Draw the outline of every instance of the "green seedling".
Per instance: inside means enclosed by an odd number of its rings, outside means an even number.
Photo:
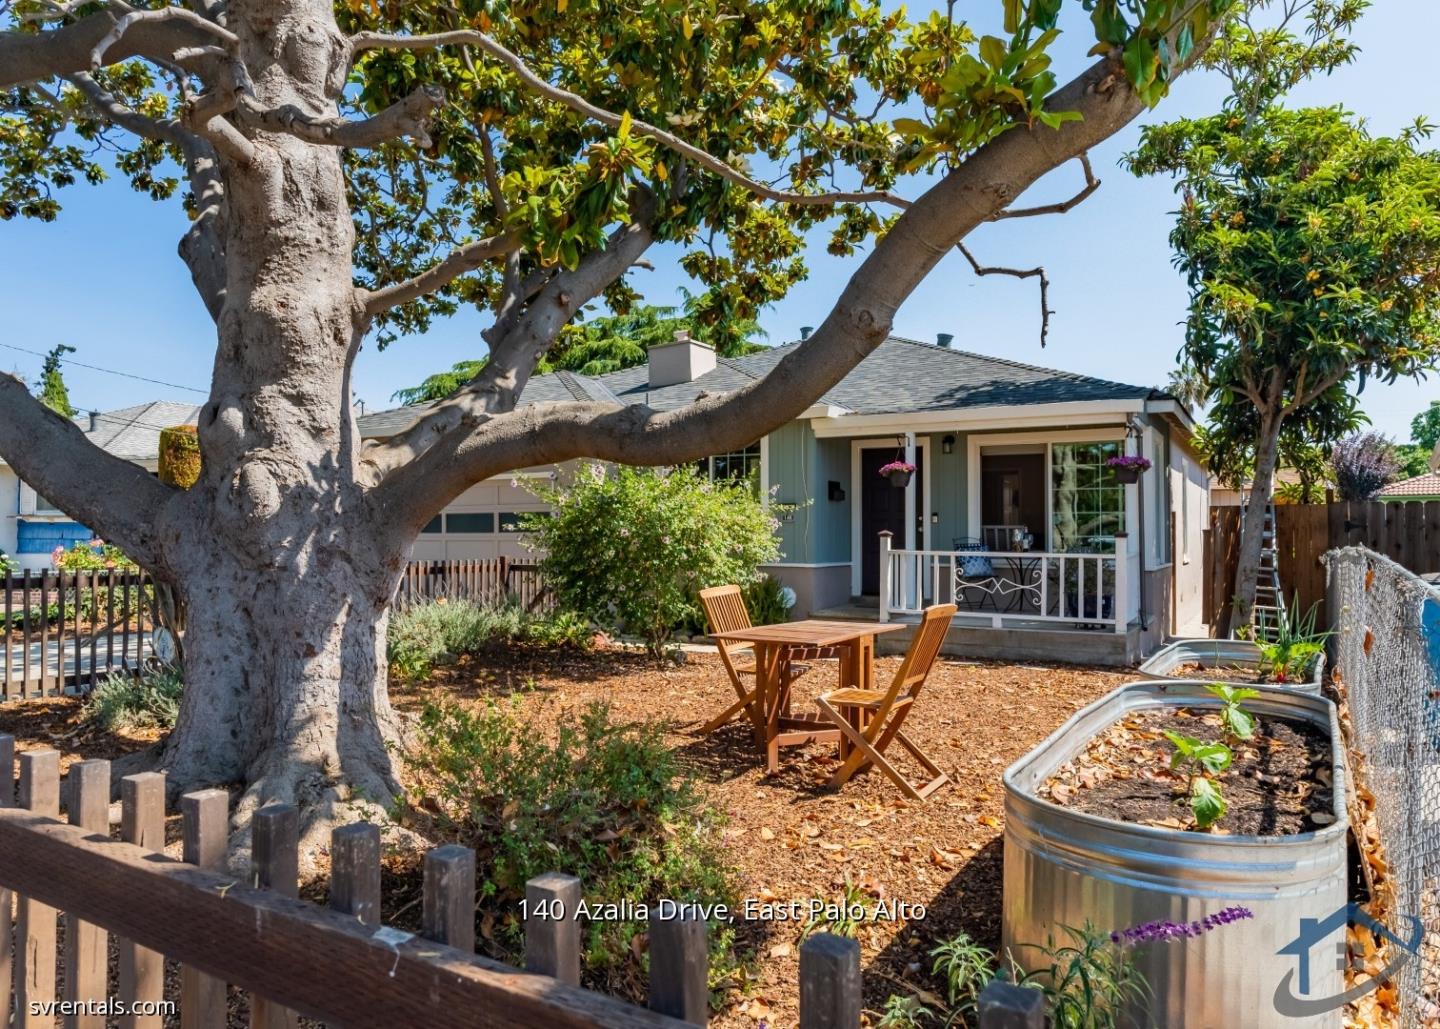
[[[1255,716],[1243,706],[1242,702],[1260,695],[1258,690],[1216,683],[1205,688],[1222,701],[1223,705],[1220,713],[1222,729],[1227,739],[1233,742],[1250,740],[1255,736],[1257,724]]]
[[[1191,808],[1197,828],[1208,829],[1224,816],[1227,806],[1218,783],[1211,777],[1221,774],[1229,768],[1233,759],[1232,751],[1224,743],[1203,741],[1166,730],[1164,734],[1175,748],[1171,761],[1171,769],[1187,773]]]

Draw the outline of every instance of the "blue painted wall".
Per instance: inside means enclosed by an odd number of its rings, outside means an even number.
[[[68,549],[73,543],[89,541],[94,535],[89,529],[74,522],[29,521],[23,518],[18,521],[16,554],[47,554],[52,552],[57,545]]]

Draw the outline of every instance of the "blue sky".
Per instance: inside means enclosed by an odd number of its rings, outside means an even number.
[[[1135,144],[1142,123],[1214,110],[1224,92],[1221,82],[1198,73],[1186,76],[1163,104],[1091,154],[1102,189],[1068,215],[986,225],[967,241],[982,262],[1027,267],[1043,262],[1051,276],[1053,317],[1048,348],[1040,349],[1037,285],[994,276],[978,280],[958,253],[945,259],[898,313],[896,334],[927,340],[948,331],[963,349],[1139,384],[1162,385],[1180,346],[1186,296],[1167,243],[1174,201],[1170,182],[1134,179],[1116,163]],[[0,342],[41,352],[60,342],[77,347],[75,360],[200,389],[208,384],[214,349],[214,328],[195,295],[174,246],[185,225],[178,203],[154,204],[116,180],[98,188],[75,187],[64,194],[65,210],[55,223],[0,222]],[[1366,119],[1376,133],[1394,133],[1423,113],[1440,122],[1440,97],[1428,51],[1440,32],[1440,5],[1421,0],[1379,0],[1354,33],[1363,53],[1353,66],[1297,89],[1291,104],[1342,104]],[[380,352],[368,342],[357,363],[354,386],[370,410],[391,406],[390,393],[458,360],[483,354],[481,315],[464,314]],[[807,256],[811,277],[761,317],[771,343],[785,342],[823,318],[859,259],[831,258],[819,237]],[[110,409],[155,398],[182,400],[203,395],[70,366],[65,375],[77,407]],[[1410,418],[1440,394],[1440,379],[1368,386],[1361,402],[1377,429],[1407,439]],[[678,249],[649,254],[657,270],[640,273],[637,284],[655,303],[676,303],[685,277],[675,266]],[[1056,46],[1062,79],[1079,68],[1090,38],[1072,3],[1068,34]],[[1068,197],[1082,181],[1078,167],[1060,168],[1027,195],[1026,204]],[[41,359],[0,347],[0,367],[35,379]],[[983,31],[1000,9],[999,0],[970,0],[957,6]],[[909,5],[917,16],[931,5]]]

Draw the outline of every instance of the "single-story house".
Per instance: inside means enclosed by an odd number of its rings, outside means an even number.
[[[51,556],[57,545],[68,549],[73,543],[87,541],[93,537],[91,530],[73,520],[22,480],[4,461],[0,460],[0,547],[20,569],[37,570],[51,567]],[[178,425],[195,423],[200,408],[196,405],[166,401],[153,401],[113,411],[84,413],[75,418],[89,439],[105,450],[154,472],[157,468],[160,430]]]
[[[944,338],[933,344],[891,337],[801,416],[740,450],[711,456],[703,465],[713,476],[755,475],[763,492],[787,507],[779,528],[783,561],[767,569],[796,593],[795,616],[914,618],[924,603],[953,600],[960,607],[947,649],[979,656],[1040,657],[1127,664],[1174,634],[1203,634],[1203,532],[1209,517],[1208,474],[1190,442],[1194,423],[1184,405],[1165,392],[956,350]],[[563,372],[533,378],[521,403],[572,399],[643,403],[664,411],[740,387],[766,374],[797,342],[731,360],[686,337],[651,349],[648,364],[595,377]],[[412,552],[417,559],[465,559],[525,554],[515,534],[518,513],[544,507],[522,487],[526,476],[550,476],[555,470],[541,467],[477,484],[425,527]],[[361,435],[384,438],[403,430],[424,412],[423,405],[362,416]],[[1127,454],[1151,462],[1135,483],[1126,484],[1106,462]],[[878,472],[897,458],[917,466],[903,486]]]

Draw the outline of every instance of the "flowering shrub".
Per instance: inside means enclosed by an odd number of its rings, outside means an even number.
[[[1402,462],[1392,442],[1382,434],[1373,431],[1349,436],[1335,444],[1331,452],[1330,462],[1336,488],[1341,500],[1352,501],[1370,501],[1395,479],[1402,466]]]
[[[1148,471],[1153,465],[1146,457],[1136,455],[1124,455],[1107,459],[1106,464],[1110,467],[1116,469],[1134,470],[1140,472]]]
[[[8,575],[19,570],[19,566],[7,553],[0,549],[0,576]]]
[[[552,514],[528,517],[524,525],[531,546],[543,553],[542,568],[562,607],[642,637],[653,654],[661,654],[675,627],[689,618],[702,618],[695,601],[700,588],[727,583],[747,585],[759,579],[758,566],[778,560],[777,522],[746,482],[713,482],[691,469],[639,469],[620,467],[607,474],[601,465],[582,467],[573,484],[538,488],[537,493],[552,507]]]
[[[58,544],[51,553],[52,566],[63,571],[102,570],[106,569],[133,570],[138,566],[119,548],[98,538],[85,542],[76,542],[68,550]]]
[[[878,475],[884,477],[896,473],[901,473],[910,474],[916,471],[916,465],[902,460],[897,460],[884,465],[878,469]]]

